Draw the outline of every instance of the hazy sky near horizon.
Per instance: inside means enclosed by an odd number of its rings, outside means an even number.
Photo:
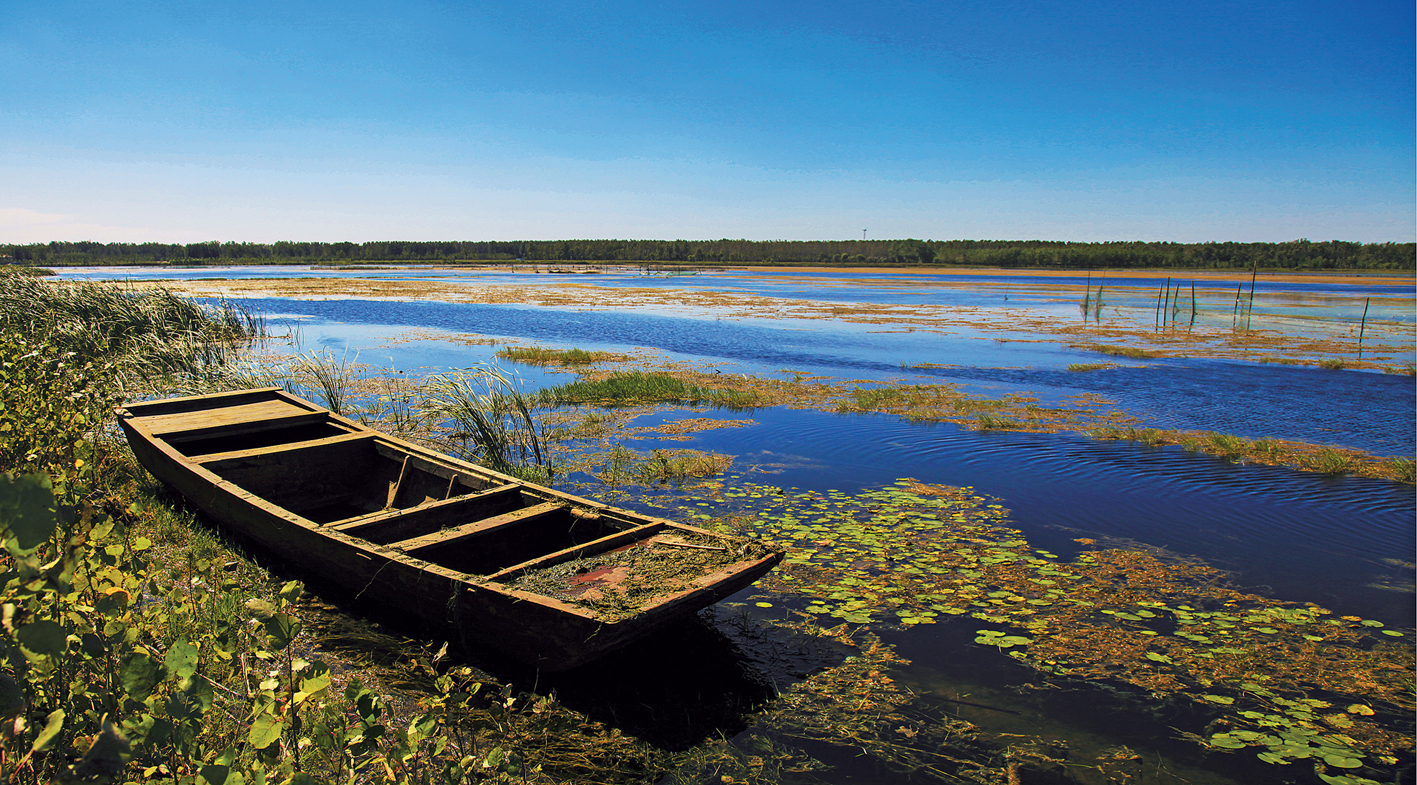
[[[451,240],[593,238],[847,239],[870,238],[1237,241],[1417,239],[1413,8],[1411,0],[1334,2],[998,0],[862,2],[495,2],[268,0],[228,3],[127,0],[7,0],[0,9],[0,242],[101,241]]]

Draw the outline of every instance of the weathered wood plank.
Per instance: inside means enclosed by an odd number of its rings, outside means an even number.
[[[239,391],[215,393],[158,400],[126,403],[122,408],[137,417],[148,418],[163,415],[204,410],[247,403],[277,399],[281,393],[281,387],[266,387]]]
[[[276,399],[228,405],[210,409],[178,412],[153,416],[143,416],[144,424],[156,435],[161,436],[171,433],[189,431],[241,423],[259,422],[301,414],[311,414],[310,410],[298,406],[288,401]]]
[[[426,505],[410,509],[383,510],[328,524],[331,529],[378,543],[416,538],[455,524],[485,519],[523,506],[519,485],[503,485],[473,495],[432,502]]]
[[[273,417],[263,420],[241,421],[195,427],[187,430],[177,430],[153,434],[173,445],[196,440],[222,437],[319,424],[328,420],[328,414],[324,412],[306,412]]]
[[[303,449],[360,440],[373,440],[378,435],[368,431],[344,433],[320,439],[289,443],[189,457],[194,463],[206,465],[263,456],[267,456],[286,451]]]
[[[322,442],[301,446],[292,444],[290,449],[207,462],[202,466],[220,477],[276,505],[298,513],[330,504],[344,498],[356,498],[366,494],[370,480],[376,473],[375,463],[381,460],[370,446],[370,440]]]
[[[513,580],[529,570],[542,569],[575,559],[599,554],[652,536],[665,528],[665,522],[653,522],[550,553],[507,568],[486,577],[489,581],[506,582]]]
[[[523,524],[568,510],[566,505],[553,502],[546,502],[430,534],[391,543],[387,546],[421,558],[423,554],[519,524]]]

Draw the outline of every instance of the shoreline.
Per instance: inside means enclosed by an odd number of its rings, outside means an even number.
[[[742,264],[711,264],[696,268],[688,264],[673,266],[711,272],[804,273],[852,275],[874,274],[1073,278],[1099,277],[1148,280],[1175,279],[1221,281],[1242,283],[1252,278],[1251,270],[1172,269],[1098,268],[1083,269],[951,266],[869,266],[769,265],[746,263]],[[664,263],[637,261],[529,261],[518,264],[480,261],[412,263],[392,260],[345,265],[318,262],[252,263],[237,262],[208,265],[120,264],[110,265],[44,265],[45,269],[85,269],[95,267],[108,267],[172,269],[177,268],[275,267],[302,266],[314,269],[419,269],[442,270],[481,269],[517,272],[519,267],[642,267]],[[1256,279],[1290,283],[1321,282],[1348,285],[1417,286],[1417,271],[1405,273],[1385,270],[1298,270],[1261,268]]]
[[[1167,278],[1243,282],[1251,278],[1251,271],[1230,271],[1110,269],[1106,268],[1083,270],[1043,268],[931,267],[864,267],[858,268],[820,267],[745,266],[721,269],[726,272],[735,269],[758,272],[793,271],[820,273],[841,273],[847,275],[874,273],[993,276],[1014,277],[1053,277],[1057,278],[1098,277],[1158,280]],[[1349,285],[1417,285],[1417,272],[1405,277],[1384,271],[1300,272],[1291,271],[1271,272],[1260,270],[1257,279],[1277,282],[1298,283],[1321,281]]]

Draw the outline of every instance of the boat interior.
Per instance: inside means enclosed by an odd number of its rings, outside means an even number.
[[[140,411],[140,406],[130,406],[154,434],[191,461],[273,506],[281,508],[312,522],[463,573],[499,578],[628,545],[654,535],[666,522],[634,517],[445,459],[435,453],[419,451],[320,410],[300,410],[285,400],[243,402],[238,399],[230,406],[199,411]]]

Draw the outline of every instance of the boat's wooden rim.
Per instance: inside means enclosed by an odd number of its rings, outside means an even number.
[[[529,570],[551,566],[584,554],[598,552],[634,541],[667,528],[720,537],[709,530],[649,516],[527,482],[375,430],[275,387],[126,404],[114,409],[125,426],[207,484],[290,523],[340,542],[365,558],[393,560],[462,585],[468,592],[491,591],[608,626],[645,623],[645,619],[660,616],[704,593],[716,591],[726,579],[744,588],[766,572],[782,558],[777,552],[698,577],[689,588],[657,599],[627,619],[603,619],[592,611],[554,598],[513,589],[504,583]],[[494,483],[480,493],[430,502],[419,507],[377,512],[328,524],[317,523],[270,502],[219,476],[213,470],[224,462],[369,439],[385,457],[407,457],[420,470],[456,481],[460,476]],[[423,552],[506,525],[522,517],[566,508],[580,517],[611,515],[627,522],[645,521],[623,531],[532,559],[485,576],[459,572],[418,557]],[[342,428],[346,433],[304,441],[195,456],[186,456],[171,443],[211,437],[215,428],[154,432],[145,419],[202,411],[204,405],[237,406],[266,401],[281,401],[301,410],[280,420],[282,426],[327,422]],[[357,536],[358,529],[394,517],[435,509],[501,492],[523,492],[544,500],[538,505],[437,533],[381,545]],[[224,427],[244,427],[239,423]]]

